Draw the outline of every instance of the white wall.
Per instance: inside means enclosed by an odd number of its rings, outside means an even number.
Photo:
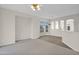
[[[17,41],[18,40],[21,40],[30,38],[34,39],[39,38],[40,35],[39,30],[40,32],[39,25],[40,27],[39,20],[41,18],[36,17],[38,16],[33,16],[26,14],[22,13],[9,10],[1,8],[0,9],[0,46],[11,44],[15,43],[15,37]],[[16,21],[16,26],[15,24]]]
[[[62,31],[59,31],[55,30],[57,31],[53,30],[55,31],[51,30],[49,35],[57,36],[62,37]]]
[[[10,44],[15,43],[15,19],[14,15],[10,12],[0,9],[0,23],[1,21],[0,26],[0,31],[1,29],[0,33],[1,37],[0,35],[0,46]]]
[[[65,43],[66,44],[74,50],[79,52],[79,32],[63,32],[62,36],[64,44]]]
[[[40,34],[39,30],[40,32],[40,23],[39,25],[40,21],[39,23],[39,18],[35,17],[27,17],[17,16],[15,20],[16,20],[16,27],[15,25],[16,29],[16,40],[20,40],[32,38],[32,39],[36,39],[39,38]]]
[[[31,23],[31,31],[30,35],[32,39],[36,39],[40,37],[40,18],[34,17],[33,16]]]
[[[66,31],[62,31],[59,27],[59,30],[55,30],[54,28],[54,30],[50,29],[50,35],[57,36],[61,36],[64,43],[66,44],[76,51],[79,51],[79,45],[78,47],[79,43],[79,29],[78,31],[79,25],[78,27],[79,23],[79,14],[75,14],[75,15],[66,16],[58,18],[57,18],[51,21],[55,21],[59,20],[57,21],[64,20],[65,22],[65,29],[64,30]],[[74,19],[74,32],[67,32],[66,29],[66,20],[68,20],[69,19]]]
[[[16,40],[18,40],[29,39],[30,37],[30,30],[31,22],[30,24],[31,20],[29,17],[16,16],[15,19],[16,27],[15,25],[16,29],[15,27],[16,31]]]

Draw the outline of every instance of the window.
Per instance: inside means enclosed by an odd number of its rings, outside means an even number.
[[[60,27],[63,32],[64,30],[64,20],[61,20],[60,23]]]
[[[59,26],[58,21],[55,21],[55,29],[59,29]]]
[[[51,29],[54,30],[54,22],[52,20],[51,25]]]
[[[68,19],[66,22],[66,31],[70,31],[70,32],[74,31],[74,20],[72,19]]]
[[[48,32],[48,20],[44,20],[40,21],[40,33],[44,32]]]

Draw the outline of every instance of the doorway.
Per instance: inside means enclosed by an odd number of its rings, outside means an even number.
[[[40,35],[44,35],[48,33],[49,31],[49,24],[48,20],[41,20],[40,23]]]

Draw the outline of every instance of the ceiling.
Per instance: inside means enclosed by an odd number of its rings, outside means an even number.
[[[15,11],[26,13],[32,15],[36,15],[43,18],[48,18],[52,17],[53,18],[65,16],[74,14],[79,13],[79,4],[43,4],[41,5],[41,9],[38,11],[33,11],[31,8],[31,4],[0,4],[0,7],[7,9],[9,9]]]

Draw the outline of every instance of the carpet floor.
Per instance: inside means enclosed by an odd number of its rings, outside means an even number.
[[[64,43],[62,41],[62,37],[53,36],[49,35],[43,35],[45,36],[41,36],[40,39],[46,41],[57,45],[65,48],[72,49]]]
[[[0,55],[78,55],[79,53],[75,51],[71,50],[67,48],[62,47],[52,43],[39,39],[28,39],[20,41],[19,41],[14,44],[8,45],[9,46],[4,46],[0,48]]]

